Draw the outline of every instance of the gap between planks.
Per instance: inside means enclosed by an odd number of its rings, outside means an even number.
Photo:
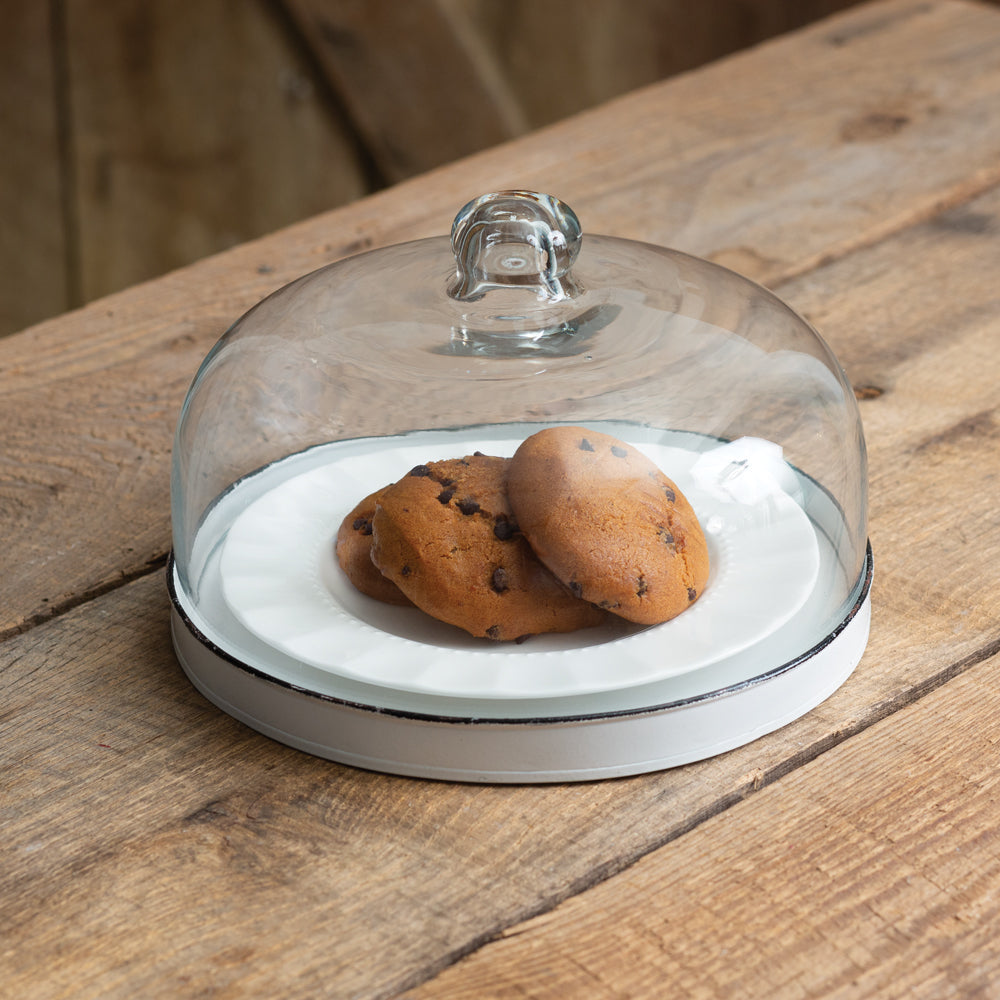
[[[812,772],[800,771],[783,793],[797,811],[774,829],[775,799],[751,805],[740,822],[723,833],[718,825],[695,845],[682,845],[625,877],[616,903],[613,890],[599,890],[597,900],[569,900],[566,912],[518,925],[492,942],[500,949],[437,982],[428,979],[395,995],[408,998],[465,997],[493,971],[518,970],[497,983],[497,996],[520,996],[515,987],[543,969],[548,979],[537,995],[554,995],[553,984],[579,989],[615,951],[600,944],[592,913],[603,914],[602,924],[627,911],[638,886],[653,887],[640,918],[652,937],[638,941],[632,963],[607,996],[658,996],[647,983],[679,980],[676,993],[686,996],[727,996],[739,981],[739,996],[907,996],[980,995],[997,960],[996,948],[985,949],[996,915],[995,783],[984,750],[998,741],[988,727],[989,702],[978,725],[959,729],[954,766],[945,766],[943,754],[951,758],[952,744],[939,725],[936,740],[925,736],[932,723],[950,721],[962,706],[982,701],[977,689],[990,685],[990,675],[971,670],[960,685],[943,692],[896,728],[875,730],[864,742],[869,748],[855,778],[866,790],[839,810],[837,771],[848,767],[849,748]],[[698,867],[719,873],[709,890],[713,899],[700,914],[684,874]],[[723,927],[715,939],[683,921],[686,911]],[[850,833],[868,840],[872,856],[857,859]],[[894,769],[885,764],[892,746],[910,752]],[[793,889],[781,903],[770,889],[776,882]],[[966,803],[954,824],[945,802]],[[635,921],[622,927],[621,942],[638,933]],[[725,944],[738,939],[743,955],[729,956]],[[833,952],[845,959],[839,965],[822,961]],[[786,867],[779,853],[796,847]],[[979,665],[985,671],[998,666],[990,658]],[[830,889],[829,912],[824,905],[823,889]],[[911,884],[926,881],[930,894]],[[937,799],[946,783],[948,799]],[[896,980],[903,969],[909,981]],[[939,992],[944,981],[953,991]]]
[[[1000,161],[994,166],[982,168],[963,184],[917,207],[911,212],[884,220],[882,224],[863,231],[859,238],[814,254],[795,264],[789,263],[767,281],[767,288],[777,292],[785,284],[801,279],[808,274],[867,250],[892,238],[910,228],[927,223],[935,218],[1000,188]]]
[[[573,879],[554,892],[538,900],[537,904],[519,911],[501,923],[486,929],[379,995],[387,1000],[432,981],[446,970],[491,944],[518,936],[523,931],[515,930],[526,922],[549,914],[565,903],[625,872],[662,848],[676,842],[704,824],[852,739],[899,711],[919,702],[951,681],[1000,653],[999,634],[979,648],[944,666],[934,674],[909,687],[898,696],[877,701],[865,706],[865,711],[848,725],[823,735],[769,767],[752,769],[741,777],[732,789],[710,801],[656,838],[650,839],[637,849],[594,866],[584,876]],[[149,579],[156,573],[152,569],[137,576],[137,580]],[[106,595],[122,590],[121,585],[107,588]]]
[[[118,579],[100,583],[51,606],[42,612],[37,612],[16,625],[0,630],[0,644],[19,635],[25,634],[34,628],[46,625],[88,603],[153,574],[165,572],[170,552],[155,553],[147,559],[143,567],[132,570],[123,570]]]
[[[867,713],[852,724],[825,737],[769,768],[756,770],[746,782],[697,811],[658,840],[649,842],[632,854],[595,867],[586,876],[568,884],[564,891],[546,898],[519,918],[479,935],[464,946],[449,953],[433,964],[375,1000],[389,1000],[431,982],[448,969],[487,946],[501,940],[510,940],[530,931],[528,922],[547,915],[566,902],[623,873],[659,850],[689,834],[700,826],[828,752],[870,729],[890,716],[919,702],[969,670],[1000,654],[1000,634],[987,645],[948,665],[934,675],[916,684],[901,697],[873,704]]]

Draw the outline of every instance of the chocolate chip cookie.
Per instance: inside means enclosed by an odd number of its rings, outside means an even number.
[[[415,605],[434,617],[464,629],[472,635],[497,640],[512,640],[544,632],[567,632],[601,623],[606,613],[574,595],[541,564],[525,540],[513,516],[503,485],[509,459],[478,454],[419,465],[381,495],[372,520],[373,534],[372,559],[383,575],[392,580]]]
[[[688,608],[701,595],[709,575],[709,559],[705,538],[693,509],[674,483],[637,449],[613,437],[581,427],[559,427],[542,430],[523,441],[511,460],[507,478],[508,497],[518,524],[539,559],[578,597],[635,623],[654,624],[669,620]]]
[[[378,570],[371,559],[372,537],[372,519],[378,502],[386,488],[382,488],[363,500],[343,519],[336,538],[335,551],[339,564],[350,581],[361,593],[380,601],[394,605],[411,606],[412,602],[398,588]]]

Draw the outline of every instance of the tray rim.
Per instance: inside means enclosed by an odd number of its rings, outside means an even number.
[[[167,592],[175,616],[192,637],[209,652],[253,678],[322,702],[379,716],[465,727],[530,727],[585,723],[628,718],[679,711],[688,707],[732,696],[780,677],[814,657],[832,644],[855,619],[869,600],[873,576],[873,554],[870,538],[867,542],[860,587],[852,606],[834,628],[815,644],[794,657],[763,672],[721,688],[662,703],[590,713],[523,717],[490,716],[486,717],[450,715],[379,706],[317,691],[275,676],[237,657],[204,634],[185,609],[177,586],[173,550],[168,555],[166,574]]]

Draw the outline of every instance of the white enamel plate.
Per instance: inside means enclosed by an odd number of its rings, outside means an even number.
[[[399,440],[362,454],[350,449],[332,453],[330,462],[288,478],[249,504],[229,528],[220,563],[224,599],[240,622],[262,640],[305,664],[371,684],[450,697],[495,698],[539,698],[594,693],[652,682],[696,670],[749,647],[786,623],[807,600],[819,572],[819,549],[814,527],[792,494],[794,478],[773,445],[747,438],[699,454],[676,446],[637,444],[682,490],[694,506],[707,536],[712,569],[704,595],[677,619],[646,629],[625,622],[563,635],[536,636],[520,644],[475,639],[414,609],[384,605],[357,592],[341,571],[334,555],[334,541],[341,521],[359,500],[430,458],[456,457],[478,450],[497,455],[512,455],[520,440],[465,441],[456,455],[428,455],[426,447]]]

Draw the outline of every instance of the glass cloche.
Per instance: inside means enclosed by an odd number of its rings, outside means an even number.
[[[249,310],[215,345],[195,376],[177,425],[172,474],[173,553],[168,573],[175,650],[188,677],[214,704],[273,738],[335,761],[399,774],[471,781],[529,782],[621,776],[685,763],[742,745],[797,718],[831,694],[852,673],[867,643],[872,563],[867,533],[865,444],[854,394],[834,356],[815,330],[773,294],[729,270],[671,249],[587,233],[569,206],[546,194],[510,191],[484,195],[460,209],[450,233],[351,256],[297,279]],[[611,436],[643,454],[680,488],[698,516],[711,566],[700,599],[668,622],[643,626],[612,615],[603,624],[506,643],[477,638],[414,607],[368,597],[347,579],[334,551],[338,530],[360,500],[427,463],[479,454],[509,458],[532,434],[563,425]]]

